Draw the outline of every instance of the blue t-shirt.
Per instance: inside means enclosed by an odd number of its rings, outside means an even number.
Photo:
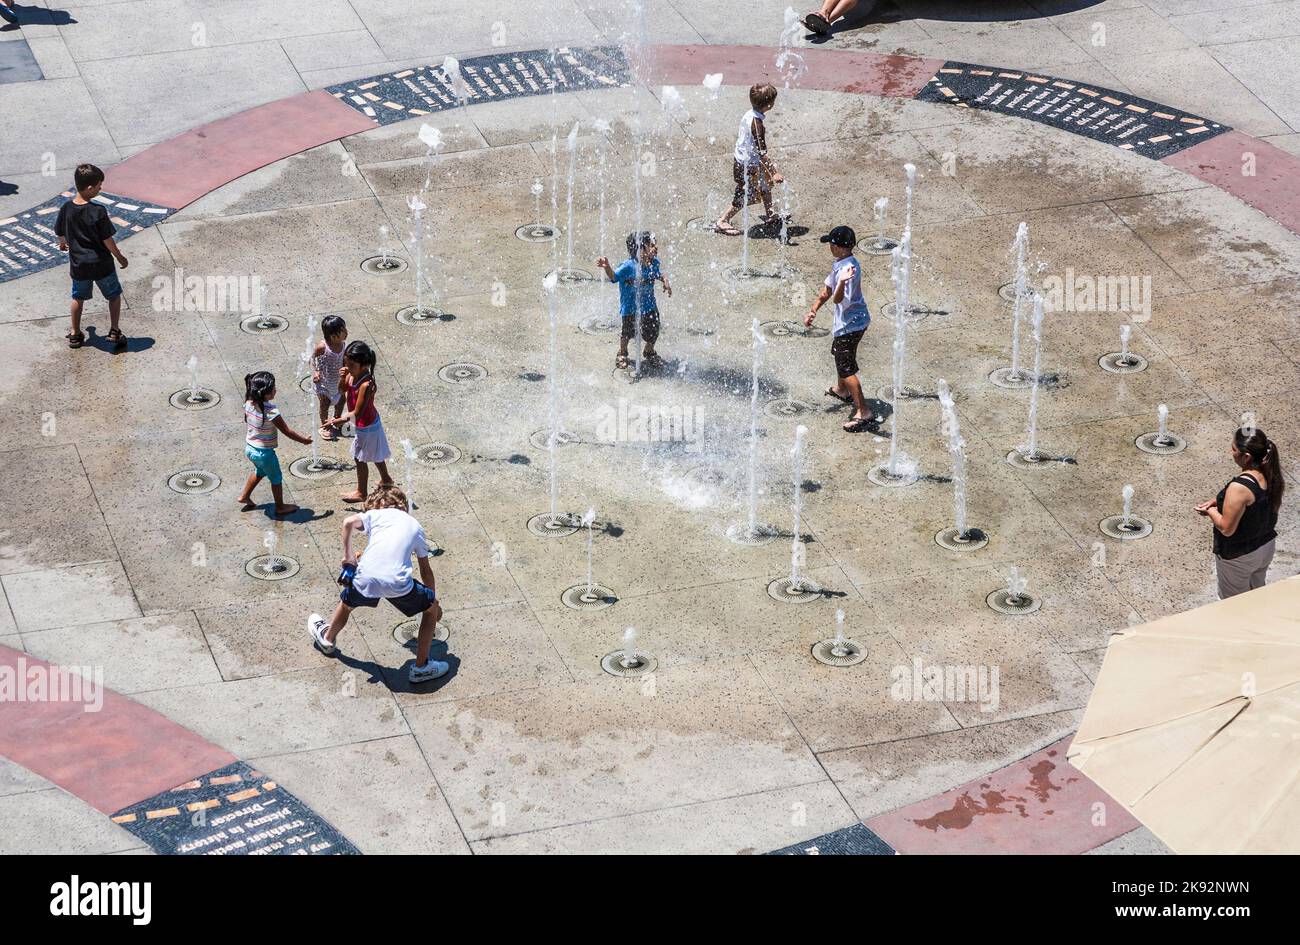
[[[851,265],[855,268],[854,275],[848,280],[841,303],[834,305],[833,335],[837,336],[867,329],[870,319],[870,314],[861,290],[861,266],[855,258],[851,255],[834,262],[831,272],[823,284],[834,293],[841,271]]]
[[[654,282],[662,276],[658,258],[654,259],[648,267],[641,265],[636,259],[628,258],[614,270],[614,281],[619,285],[620,299],[620,314],[624,317],[635,316],[639,312],[643,315],[657,310],[654,293]]]

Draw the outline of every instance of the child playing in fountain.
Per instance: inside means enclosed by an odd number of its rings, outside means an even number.
[[[731,224],[732,218],[745,206],[761,199],[764,207],[763,224],[771,225],[781,220],[772,213],[772,184],[781,184],[784,179],[768,156],[765,132],[765,115],[774,106],[777,96],[777,89],[772,84],[755,84],[749,90],[750,109],[742,117],[733,154],[733,177],[735,188],[730,208],[714,224],[713,231],[726,235],[740,235],[740,230]]]
[[[375,463],[380,476],[381,486],[389,487],[394,484],[385,464],[391,453],[375,402],[376,386],[373,374],[376,361],[375,353],[364,341],[356,340],[347,345],[343,355],[344,371],[341,382],[346,392],[347,412],[325,422],[337,428],[350,421],[354,422],[356,435],[351,448],[351,456],[355,462],[357,474],[357,490],[340,496],[344,502],[361,502],[366,499],[369,476],[367,463]]]
[[[267,370],[246,375],[246,400],[244,406],[246,425],[245,454],[255,467],[237,500],[246,512],[257,507],[251,500],[252,491],[264,477],[269,479],[275,504],[274,511],[275,516],[286,516],[298,510],[298,506],[284,503],[281,469],[276,452],[279,432],[300,443],[311,445],[311,439],[289,428],[273,401],[276,391],[275,377]]]
[[[330,621],[315,613],[309,615],[307,627],[315,646],[327,656],[334,654],[338,635],[346,624],[352,610],[357,607],[377,607],[380,599],[386,599],[406,617],[420,616],[416,659],[409,669],[408,678],[411,683],[422,683],[436,679],[448,672],[448,663],[429,658],[434,631],[442,612],[435,593],[435,579],[430,565],[426,537],[418,521],[410,515],[405,494],[391,483],[382,484],[366,497],[363,513],[350,516],[343,521],[343,562],[339,581],[343,589]],[[351,547],[352,533],[358,528],[367,535],[367,545],[363,555],[354,554]],[[421,580],[414,580],[410,560],[413,553],[416,557]]]
[[[858,376],[857,348],[870,322],[870,314],[861,291],[861,268],[853,253],[857,237],[849,226],[837,226],[819,240],[828,245],[834,261],[831,272],[804,319],[805,326],[811,327],[820,307],[829,300],[834,306],[832,353],[837,373],[837,383],[826,390],[826,394],[854,407],[853,413],[843,427],[846,432],[861,432],[880,420],[866,404]]]
[[[116,229],[105,207],[94,200],[102,190],[105,175],[96,165],[82,164],[77,167],[74,176],[76,196],[59,208],[54,226],[60,249],[68,253],[72,280],[71,329],[66,337],[69,348],[80,348],[86,341],[80,326],[84,303],[93,297],[93,290],[97,286],[109,305],[110,327],[107,337],[115,352],[124,350],[128,342],[119,327],[123,291],[114,266],[114,258],[120,267],[127,268],[128,261],[118,248],[113,237]]]
[[[660,332],[660,318],[654,293],[654,283],[661,280],[666,295],[671,298],[672,290],[660,267],[654,235],[646,230],[629,234],[626,241],[629,257],[615,269],[611,267],[609,259],[602,255],[595,262],[605,273],[608,280],[619,285],[621,325],[620,340],[616,361],[616,368],[625,369],[629,366],[628,345],[639,329],[643,347],[642,356],[645,362],[654,367],[661,366],[663,362],[655,347]]]
[[[341,377],[345,345],[348,335],[347,327],[343,318],[335,315],[328,315],[321,322],[323,340],[318,342],[313,352],[313,380],[319,405],[320,433],[323,439],[333,441],[338,439],[338,433],[328,422],[331,405],[335,419],[341,415],[344,399]]]

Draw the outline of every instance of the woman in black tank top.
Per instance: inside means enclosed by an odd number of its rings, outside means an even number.
[[[1242,472],[1227,483],[1214,500],[1202,503],[1196,507],[1197,512],[1209,518],[1214,526],[1213,543],[1220,597],[1224,598],[1263,586],[1275,547],[1276,527],[1284,483],[1277,447],[1260,429],[1242,428],[1235,433],[1232,443],[1232,457]]]

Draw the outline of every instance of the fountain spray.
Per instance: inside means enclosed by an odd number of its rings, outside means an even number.
[[[965,444],[961,435],[953,398],[947,380],[940,378],[938,382],[938,394],[942,409],[945,429],[948,440],[948,448],[953,460],[954,512],[955,525],[958,538],[964,537],[967,531],[966,514],[966,469]]]
[[[441,131],[426,123],[421,125],[418,136],[421,142],[427,146],[425,162],[426,166],[426,179],[421,189],[421,193],[427,192],[431,184],[432,169],[442,142]]]
[[[1032,332],[1035,347],[1033,373],[1030,397],[1026,445],[1021,449],[1022,457],[1029,463],[1041,461],[1037,447],[1037,432],[1038,408],[1041,383],[1042,328],[1044,316],[1044,304],[1041,294],[1035,293],[1033,299]]]
[[[753,357],[750,414],[750,430],[748,468],[749,501],[748,514],[748,537],[753,538],[759,534],[757,515],[757,467],[759,374],[767,342],[761,333],[759,320],[756,318],[752,320],[751,330],[753,347]]]
[[[188,397],[188,401],[192,403],[198,403],[204,399],[198,393],[199,388],[197,368],[198,370],[198,360],[196,355],[191,355],[187,361],[186,366],[190,374],[190,391]]]
[[[634,627],[628,626],[623,634],[623,646],[621,664],[625,669],[633,668],[639,665],[641,661],[637,654],[635,643],[636,643],[636,632]]]
[[[911,231],[908,227],[904,232],[899,246],[892,251],[891,277],[895,293],[895,313],[891,368],[892,372],[891,427],[889,454],[886,469],[889,478],[895,480],[903,478],[900,472],[900,460],[906,459],[899,446],[901,430],[901,405],[904,399],[904,390],[907,332],[907,320],[905,316],[910,301]]]
[[[589,508],[581,520],[587,531],[587,559],[586,594],[588,598],[594,597],[593,562],[593,527],[596,515],[595,508]]]
[[[416,291],[414,317],[419,318],[425,314],[426,310],[424,306],[425,277],[424,268],[424,227],[423,212],[427,207],[417,194],[407,198],[407,204],[413,215],[414,221],[415,275]]]
[[[609,135],[612,129],[609,122],[604,119],[597,119],[592,123],[598,137],[598,169],[599,203],[598,255],[606,256],[606,229],[607,157]]]
[[[557,273],[553,271],[543,279],[542,285],[547,297],[550,327],[550,357],[548,411],[549,428],[548,447],[550,466],[550,525],[558,524],[558,475],[557,462],[558,442],[560,437],[558,395],[558,374],[559,368],[558,345],[558,317],[556,291],[558,279]]]
[[[574,125],[566,139],[566,146],[568,153],[567,207],[566,237],[567,243],[565,273],[571,277],[573,273],[574,223],[574,192],[576,169],[577,142],[579,129],[579,122],[575,121]]]
[[[792,501],[793,515],[793,532],[791,554],[790,591],[796,592],[804,589],[804,583],[800,576],[799,567],[803,551],[801,539],[801,530],[803,466],[803,442],[808,431],[806,426],[800,425],[796,427],[794,444],[791,453],[793,460],[793,497]]]
[[[1164,403],[1160,403],[1157,408],[1158,416],[1158,432],[1154,443],[1160,446],[1167,446],[1171,444],[1172,440],[1168,433],[1168,418],[1169,410],[1168,405]]]
[[[1019,361],[1020,345],[1020,328],[1025,300],[1028,298],[1028,265],[1027,261],[1028,243],[1028,224],[1022,221],[1018,226],[1012,250],[1015,257],[1014,294],[1012,317],[1011,366],[1008,378],[1015,383],[1021,380]]]
[[[1122,499],[1123,507],[1121,528],[1129,531],[1132,527],[1132,514],[1131,510],[1132,502],[1135,490],[1131,484],[1125,484],[1122,489]]]
[[[404,454],[405,473],[404,482],[409,511],[414,511],[416,507],[414,500],[413,483],[413,464],[416,455],[415,450],[409,438],[403,438],[398,442]]]

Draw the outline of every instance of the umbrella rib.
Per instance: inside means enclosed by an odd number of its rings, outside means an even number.
[[[1251,706],[1251,700],[1243,696],[1238,696],[1233,699],[1244,699],[1244,704],[1196,748],[1164,777],[1150,787],[1132,802],[1132,806],[1134,807],[1160,786],[1171,778],[1209,745],[1216,738],[1224,731],[1245,711]],[[1226,705],[1234,700],[1230,699],[1218,705]]]

